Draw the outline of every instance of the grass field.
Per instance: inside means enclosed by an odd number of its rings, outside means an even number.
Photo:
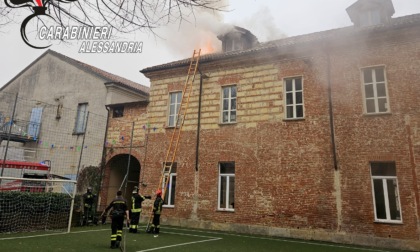
[[[191,229],[163,226],[161,229],[161,234],[156,238],[152,235],[144,232],[145,228],[141,227],[138,234],[134,234],[124,231],[123,246],[125,252],[156,251],[162,251],[187,252],[192,251],[215,252],[219,251],[240,252],[247,251],[304,252],[381,252],[388,251],[396,252],[399,250],[391,250],[368,247],[362,247],[310,241],[261,236],[246,235],[223,232]],[[26,252],[31,251],[54,252],[59,251],[78,252],[87,251],[91,252],[102,251],[121,251],[117,249],[110,249],[110,224],[96,226],[72,228],[71,233],[62,233],[44,234],[39,232],[26,234],[0,234],[0,251]]]

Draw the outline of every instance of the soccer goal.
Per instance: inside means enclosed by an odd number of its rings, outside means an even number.
[[[52,232],[70,232],[71,223],[76,189],[76,180],[54,179],[23,178],[15,177],[0,177],[0,233],[15,233],[41,231]]]

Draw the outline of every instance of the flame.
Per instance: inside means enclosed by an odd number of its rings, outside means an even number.
[[[205,44],[201,49],[201,54],[209,54],[215,52],[215,49],[211,40],[207,40],[205,43]]]
[[[36,0],[37,5],[41,7],[42,6],[44,5],[42,3],[41,0]]]

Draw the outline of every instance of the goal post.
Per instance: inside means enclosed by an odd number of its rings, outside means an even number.
[[[73,211],[76,192],[76,180],[56,179],[20,178],[16,177],[0,177],[0,233],[18,233],[39,231],[52,232],[70,232]]]

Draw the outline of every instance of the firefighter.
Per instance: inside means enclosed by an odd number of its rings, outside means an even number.
[[[122,191],[118,191],[117,194],[116,198],[108,205],[103,214],[107,215],[109,210],[112,208],[111,215],[111,221],[112,219],[111,228],[112,233],[111,236],[111,247],[112,249],[121,247],[120,246],[120,244],[122,240],[122,236],[124,221],[124,219],[125,215],[127,219],[127,223],[129,223],[129,214],[127,205],[127,201],[122,197]]]
[[[130,212],[130,223],[129,232],[132,233],[137,233],[140,217],[142,210],[142,202],[146,199],[151,199],[151,196],[144,196],[140,194],[137,187],[136,186],[132,192],[132,199],[131,197],[132,202],[132,206]]]
[[[150,231],[149,229],[149,232],[154,234],[154,237],[158,237],[160,228],[160,217],[162,209],[162,206],[164,202],[161,196],[162,196],[162,192],[161,190],[157,190],[156,193],[156,198],[154,202],[153,209],[153,220]]]
[[[87,225],[90,218],[93,221],[94,216],[93,207],[96,197],[96,195],[92,193],[92,187],[88,186],[87,191],[83,196],[84,210],[84,216],[83,225]]]

